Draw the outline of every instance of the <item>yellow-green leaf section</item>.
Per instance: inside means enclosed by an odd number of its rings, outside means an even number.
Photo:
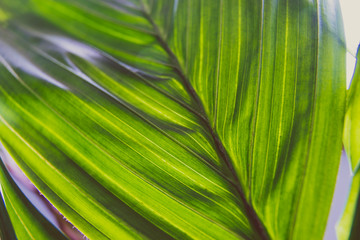
[[[344,145],[350,164],[353,176],[350,190],[346,206],[344,210],[343,215],[336,228],[338,239],[342,240],[351,239],[358,239],[360,236],[359,228],[360,220],[360,207],[359,203],[360,185],[360,173],[359,169],[360,159],[360,96],[360,64],[359,62],[360,52],[358,47],[357,55],[357,59],[353,76],[350,89],[348,90],[347,103],[347,109],[345,118],[345,122],[343,140]]]
[[[88,0],[31,0],[25,12],[12,18],[0,32],[0,140],[24,172],[57,209],[90,239],[322,239],[335,184],[340,154],[345,104],[345,53],[342,24],[337,0],[310,0],[209,0],[104,1]]]

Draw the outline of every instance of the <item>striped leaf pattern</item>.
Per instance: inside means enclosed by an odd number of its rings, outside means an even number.
[[[0,140],[8,152],[41,193],[89,239],[321,239],[324,233],[335,184],[340,155],[345,103],[345,54],[341,16],[337,0],[209,0],[102,0],[46,0],[16,1],[4,0],[0,6],[7,14],[0,27]]]

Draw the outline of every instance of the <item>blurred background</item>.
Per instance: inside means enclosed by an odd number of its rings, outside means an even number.
[[[347,63],[347,84],[349,88],[351,81],[356,61],[355,57],[356,55],[357,48],[360,42],[360,0],[340,0],[340,2],[343,18],[345,34],[345,38],[347,47],[347,55],[346,59]],[[337,183],[335,191],[330,214],[328,219],[328,223],[325,235],[323,240],[337,240],[335,228],[337,222],[340,218],[346,202],[351,181],[352,175],[351,177],[350,167],[345,152],[343,151],[337,179]]]

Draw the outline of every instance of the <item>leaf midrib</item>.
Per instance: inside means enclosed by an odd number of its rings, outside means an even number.
[[[49,105],[48,105],[44,99],[43,99],[32,90],[28,85],[24,83],[21,79],[10,66],[11,65],[7,64],[5,60],[4,60],[3,64],[8,67],[9,72],[11,72],[16,79],[27,89],[37,98],[43,103],[53,112],[57,115],[68,124],[68,125],[93,144],[97,146],[91,139],[88,139],[84,133],[71,123],[63,116]],[[228,231],[230,231],[227,227],[222,225],[203,215],[196,211],[197,210],[188,206],[178,199],[175,198],[159,188],[154,185],[150,183],[145,179],[139,175],[134,173],[127,165],[121,164],[123,166],[129,171],[131,171],[135,176],[148,183],[155,188],[176,201],[182,205],[185,206],[196,213],[218,225],[220,227]],[[163,134],[165,134],[161,129],[152,124],[135,112],[133,112],[133,113],[142,118],[142,119],[150,124]],[[112,158],[113,158],[113,156],[102,148],[98,147],[99,149],[108,155]],[[225,177],[221,172],[217,171],[222,176],[227,180],[229,181],[231,180]],[[64,66],[61,66],[69,71],[71,70],[69,69],[68,69]],[[172,138],[169,136],[170,139],[175,140],[177,139]],[[243,236],[242,234],[238,235],[236,232],[237,236]],[[6,124],[8,122],[4,121],[2,121]],[[93,226],[97,229],[99,229],[100,228]],[[211,167],[211,164],[207,166]],[[0,55],[0,59],[1,61],[1,57]],[[130,108],[128,109],[132,111]],[[214,168],[214,170],[218,170],[216,169]],[[68,180],[67,177],[66,180]],[[77,188],[75,185],[74,186]]]
[[[240,181],[232,163],[231,159],[218,135],[211,125],[210,121],[206,113],[205,109],[201,100],[184,72],[178,59],[169,46],[162,35],[159,27],[152,18],[150,13],[148,13],[144,5],[143,0],[141,0],[141,10],[145,17],[149,22],[153,28],[154,34],[160,45],[168,55],[172,64],[174,70],[178,75],[185,89],[191,98],[196,107],[199,112],[193,112],[197,115],[204,125],[206,130],[210,133],[211,137],[214,142],[216,152],[220,159],[222,159],[229,170],[234,181],[230,181],[228,182],[236,189],[235,196],[236,194],[244,206],[245,212],[251,226],[260,239],[270,239],[269,235],[264,225],[259,218],[256,213],[251,203],[248,202],[242,188],[241,189]]]

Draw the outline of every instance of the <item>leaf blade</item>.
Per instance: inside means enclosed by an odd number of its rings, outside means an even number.
[[[32,205],[26,197],[21,191],[16,184],[6,169],[4,163],[0,160],[0,175],[2,190],[3,198],[5,202],[6,206],[6,210],[9,214],[11,222],[6,223],[13,226],[17,239],[50,239],[48,238],[57,239],[66,239],[62,233],[51,224],[48,221],[44,216],[40,214],[36,208]],[[8,235],[9,239],[13,239],[15,235],[14,236]]]
[[[357,58],[352,81],[350,88],[347,93],[347,108],[345,118],[345,122],[343,138],[343,142],[348,158],[350,167],[353,175],[350,189],[346,205],[342,217],[337,225],[336,229],[337,235],[339,239],[355,239],[360,235],[357,231],[358,216],[360,207],[359,206],[359,172],[360,154],[358,148],[360,139],[359,138],[360,123],[358,114],[360,101],[359,94],[358,95],[359,89],[360,69],[358,60],[360,55],[360,52],[358,48],[357,54]]]
[[[83,2],[34,1],[32,10],[66,31],[42,32],[31,26],[34,16],[15,19],[13,37],[6,30],[3,38],[6,42],[0,54],[4,55],[3,72],[11,81],[2,83],[3,101],[10,105],[3,107],[3,124],[12,131],[4,132],[1,138],[14,155],[18,154],[21,143],[27,141],[35,145],[29,147],[40,153],[37,161],[47,160],[49,166],[36,167],[36,161],[29,160],[25,151],[21,153],[19,162],[40,188],[46,189],[53,200],[66,197],[54,205],[60,208],[73,208],[81,212],[78,223],[85,234],[100,234],[98,238],[115,237],[122,231],[134,237],[151,237],[151,229],[158,229],[158,234],[177,238],[230,237],[266,238],[269,232],[270,237],[287,238],[309,236],[322,237],[336,177],[336,169],[339,141],[322,143],[324,130],[335,138],[341,133],[345,85],[341,80],[344,71],[343,60],[339,63],[334,61],[344,56],[341,39],[335,39],[342,27],[334,22],[339,20],[338,12],[333,16],[331,1],[271,1],[241,2],[221,1],[208,4],[197,2],[190,6],[189,1],[149,1],[142,6],[119,3],[120,15],[103,4],[92,1],[93,5],[104,9],[108,17],[89,10]],[[107,206],[99,197],[93,195],[97,191],[111,195],[114,204],[123,204],[133,209],[134,219],[145,221],[149,229],[141,232],[132,221]],[[82,179],[66,185],[74,191],[63,197],[66,187],[61,188],[52,180],[51,186],[43,187],[44,183],[50,182],[52,175],[42,173],[52,168],[65,182],[78,174]],[[96,219],[88,214],[70,195],[85,201],[89,209],[97,210]],[[12,57],[13,53],[30,62],[36,70],[17,65]],[[74,173],[55,162],[61,161],[75,168]],[[312,201],[315,197],[314,189],[321,191],[322,201]],[[16,116],[26,117],[23,127],[18,126]],[[314,210],[323,217],[314,220],[311,215]],[[21,36],[31,40],[29,45],[20,41]],[[333,117],[329,118],[331,106],[336,106]],[[67,216],[77,219],[77,215],[69,210]],[[142,17],[143,21],[138,26],[134,20]],[[52,157],[47,149],[56,157],[57,161],[48,161]],[[86,189],[96,185],[96,191],[90,192]],[[325,165],[324,155],[333,164]],[[20,49],[20,42],[31,50]],[[62,25],[64,17],[72,23]],[[276,90],[277,85],[281,86],[280,95]],[[17,74],[6,75],[6,70]],[[233,41],[236,47],[235,54],[232,48]],[[333,66],[333,72],[324,66]],[[15,92],[22,96],[12,97]]]

